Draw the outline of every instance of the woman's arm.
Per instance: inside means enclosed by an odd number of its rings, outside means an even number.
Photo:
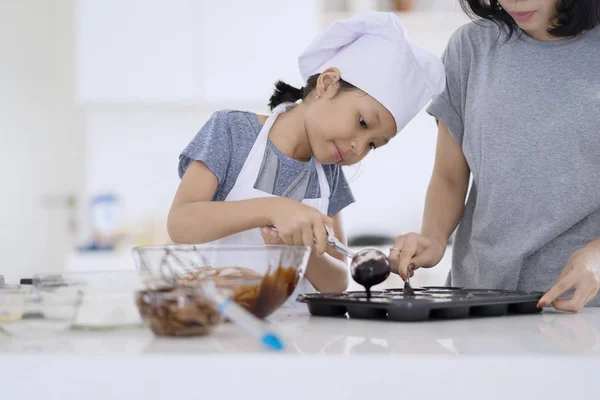
[[[394,247],[395,250],[390,253],[390,259],[393,269],[405,279],[408,267],[412,265],[412,270],[422,267],[432,267],[438,264],[444,255],[448,240],[462,218],[470,175],[470,171],[461,147],[459,143],[453,139],[447,127],[440,121],[438,129],[438,136],[435,162],[432,176],[427,193],[421,234],[411,233],[403,235],[397,237]]]
[[[438,137],[434,167],[427,193],[421,234],[436,240],[445,246],[450,236],[456,228],[463,214],[470,176],[470,170],[460,144],[453,139],[448,129],[443,123],[439,121],[438,128]]]

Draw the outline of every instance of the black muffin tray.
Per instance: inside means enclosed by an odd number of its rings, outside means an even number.
[[[414,288],[415,296],[405,296],[402,289],[390,289],[372,292],[371,298],[367,300],[366,292],[350,292],[335,294],[328,294],[324,293],[299,295],[298,301],[307,304],[311,315],[318,316],[339,317],[347,315],[351,318],[370,319],[388,319],[394,321],[421,321],[433,319],[457,319],[471,317],[503,316],[510,314],[530,314],[542,312],[537,306],[539,299],[543,296],[543,292],[522,292],[482,289],[469,289],[446,287],[425,287]]]

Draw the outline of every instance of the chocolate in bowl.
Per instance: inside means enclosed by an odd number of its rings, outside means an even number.
[[[135,301],[142,318],[154,333],[158,336],[176,337],[203,336],[210,334],[216,325],[220,322],[221,318],[213,304],[205,298],[200,289],[185,287],[164,287],[141,290],[136,292]]]
[[[234,299],[257,317],[264,318],[270,315],[290,299],[303,276],[309,260],[311,248],[302,246],[211,244],[190,245],[143,246],[134,248],[132,252],[138,273],[144,277],[164,280],[174,285],[194,287],[197,280],[210,278],[218,288],[231,289]]]
[[[219,268],[203,267],[188,272],[180,277],[179,282],[184,285],[189,285],[193,286],[199,282],[209,279],[213,281],[218,288],[232,291],[233,300],[255,316],[262,319],[267,317],[284,304],[293,292],[298,283],[299,277],[296,268],[279,266],[273,272],[269,271],[263,276],[252,270],[239,267],[223,267]]]

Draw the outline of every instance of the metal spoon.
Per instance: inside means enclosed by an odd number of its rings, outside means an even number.
[[[352,259],[357,255],[352,250],[340,241],[337,238],[334,234],[332,230],[329,226],[325,225],[325,229],[327,234],[328,245],[340,251],[345,254]]]
[[[407,270],[407,278],[404,283],[403,294],[404,297],[414,297],[415,293],[410,283],[410,265]]]
[[[344,254],[352,260],[350,266],[352,278],[359,284],[365,287],[367,295],[367,299],[371,297],[370,288],[385,281],[391,273],[391,267],[388,257],[382,252],[376,249],[363,249],[356,253],[351,250],[348,246],[339,241],[330,227],[325,225],[328,246],[336,249]],[[270,228],[276,231],[278,230],[271,226]]]
[[[371,296],[370,288],[385,281],[390,274],[391,268],[389,260],[384,253],[376,249],[363,249],[355,253],[337,239],[329,227],[325,226],[328,238],[328,244],[345,254],[352,260],[350,266],[352,278],[359,284],[365,287],[368,300]]]

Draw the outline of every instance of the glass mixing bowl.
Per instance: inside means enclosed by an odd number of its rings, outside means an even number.
[[[70,329],[78,313],[82,299],[82,292],[71,288],[47,291],[29,287],[12,288],[0,289],[0,328],[10,336],[37,338],[49,336]]]
[[[310,247],[274,245],[207,245],[179,245],[138,247],[133,249],[133,256],[139,273],[148,277],[163,279],[171,283],[191,287],[194,283],[204,279],[211,279],[218,288],[232,290],[233,294],[232,299],[259,318],[265,318],[282,306],[291,296],[299,282],[303,278],[310,254]]]

